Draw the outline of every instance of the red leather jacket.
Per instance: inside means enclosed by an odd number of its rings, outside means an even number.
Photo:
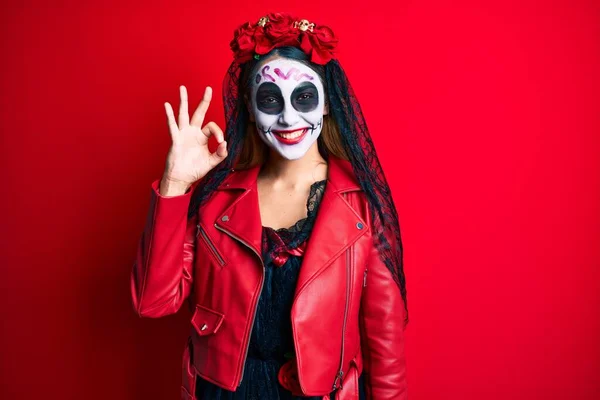
[[[244,170],[234,170],[189,223],[186,218],[192,190],[178,196],[166,197],[159,194],[159,179],[152,183],[150,208],[131,275],[131,293],[134,307],[139,316],[154,318],[176,313],[187,299],[192,310],[191,331],[183,356],[182,399],[194,400],[196,374],[228,390],[235,390],[241,381],[256,309],[262,286],[263,270],[261,255],[261,224],[256,182],[260,166]],[[350,162],[330,155],[327,183],[302,262],[291,313],[299,382],[302,392],[308,396],[325,396],[337,387],[336,399],[358,400],[358,377],[364,369],[368,400],[407,400],[407,386],[403,328],[404,304],[397,285],[373,245],[369,211],[366,196],[356,181]]]

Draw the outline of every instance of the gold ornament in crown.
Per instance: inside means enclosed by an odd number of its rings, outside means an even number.
[[[302,20],[294,22],[294,28],[297,28],[302,31],[306,31],[308,30],[312,32],[316,24],[312,23],[305,19],[302,19]]]
[[[264,27],[269,20],[267,16],[260,18],[257,24],[258,25],[262,27]]]

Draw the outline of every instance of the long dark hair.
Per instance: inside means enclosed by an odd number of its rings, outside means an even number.
[[[391,273],[399,289],[404,302],[405,314],[404,324],[409,324],[405,277],[403,266],[403,249],[397,212],[390,189],[382,169],[358,100],[342,67],[336,59],[332,59],[323,66],[310,62],[307,55],[301,50],[295,47],[278,47],[265,55],[242,64],[232,62],[223,81],[223,97],[226,127],[225,133],[228,149],[228,156],[199,181],[193,192],[188,213],[188,219],[193,218],[198,210],[233,169],[243,169],[263,162],[266,155],[266,146],[257,136],[247,108],[245,97],[248,93],[253,74],[266,58],[273,56],[288,58],[305,64],[318,74],[324,85],[330,115],[324,116],[324,126],[321,134],[317,140],[319,152],[326,160],[330,153],[351,162],[356,177],[368,200],[372,222],[373,240],[381,259]]]

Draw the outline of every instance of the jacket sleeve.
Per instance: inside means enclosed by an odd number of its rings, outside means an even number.
[[[191,188],[184,194],[176,196],[164,196],[159,193],[160,178],[151,184],[151,199],[144,230],[139,240],[134,264],[131,272],[130,281],[132,301],[135,310],[140,317],[148,317],[155,318],[176,313],[190,293],[193,277],[193,267],[195,248],[195,233],[197,216],[187,222],[187,214],[192,192]]]
[[[373,244],[371,248],[367,265],[366,278],[361,301],[360,319],[361,337],[361,345],[363,354],[366,392],[368,400],[404,400],[408,399],[407,388],[406,363],[404,345],[404,303],[399,289],[393,278],[391,273],[380,258],[377,250]]]

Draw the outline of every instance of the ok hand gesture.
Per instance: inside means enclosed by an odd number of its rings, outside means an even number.
[[[206,87],[203,98],[190,120],[188,113],[188,98],[185,86],[180,86],[180,105],[178,119],[176,123],[173,109],[168,102],[164,103],[167,116],[168,126],[172,140],[172,144],[167,157],[163,181],[169,184],[187,187],[203,177],[213,168],[227,157],[227,143],[224,139],[224,133],[218,125],[212,121],[201,127],[212,97],[212,87]],[[219,144],[215,152],[211,153],[208,147],[208,139],[213,134]]]

